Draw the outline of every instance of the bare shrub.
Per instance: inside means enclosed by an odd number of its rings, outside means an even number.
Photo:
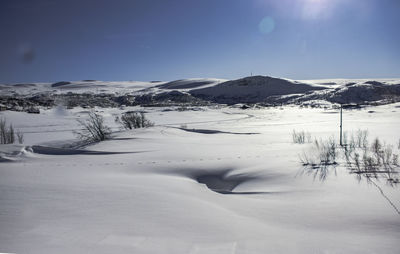
[[[154,126],[154,123],[147,119],[144,114],[143,112],[126,112],[121,116],[119,121],[123,126],[126,129],[147,128],[148,127]]]
[[[367,172],[373,173],[377,171],[379,167],[379,165],[375,159],[373,157],[366,153],[364,153],[363,156],[363,168],[364,172],[369,173]]]
[[[99,114],[98,114],[93,111],[89,113],[89,118],[84,121],[82,120],[78,120],[78,121],[82,127],[82,130],[74,133],[82,140],[92,142],[96,142],[105,140],[109,138],[111,133],[111,132],[110,128],[105,125],[103,117]]]
[[[388,145],[385,145],[382,150],[381,153],[382,164],[389,167],[393,160],[392,161],[393,155],[393,151],[392,146]]]
[[[336,147],[337,145],[334,138],[330,137],[328,140],[315,140],[314,144],[317,149],[320,164],[327,165],[336,164],[337,151]]]
[[[345,143],[346,145],[343,146],[344,155],[347,165],[351,165],[352,161],[352,157],[355,151],[356,147],[355,148],[355,143],[350,142],[349,144]]]
[[[366,149],[368,145],[368,132],[369,131],[365,130],[358,129],[355,134],[353,133],[352,132],[348,145],[347,142],[344,143],[353,148],[362,148]],[[346,138],[347,140],[347,137]]]
[[[382,154],[382,145],[379,139],[380,138],[375,138],[372,144],[371,145],[371,150],[373,153],[376,159],[378,164],[380,164],[380,160],[382,155],[381,152]]]
[[[303,166],[309,166],[314,167],[318,166],[318,163],[316,162],[315,157],[312,156],[304,152],[300,155],[299,156],[300,160]]]
[[[393,146],[383,143],[379,138],[375,138],[371,145],[367,145],[361,148],[363,152],[362,160],[360,164],[359,155],[356,149],[347,155],[345,151],[346,161],[349,156],[348,168],[352,171],[354,171],[360,175],[366,177],[368,181],[372,178],[386,178],[387,182],[392,185],[399,182],[399,179],[397,178],[398,170],[398,155],[393,152]]]
[[[24,140],[24,136],[23,133],[22,133],[19,131],[18,130],[16,134],[17,136],[18,142],[19,144],[23,144]]]
[[[292,136],[293,143],[302,144],[306,143],[311,143],[311,134],[307,132],[303,131],[297,132],[294,130],[293,129]]]
[[[368,135],[366,131],[358,131],[355,135],[352,133],[349,143],[339,148],[334,138],[315,140],[310,150],[302,153],[299,157],[302,164],[305,168],[305,172],[311,172],[321,174],[320,178],[325,179],[328,168],[335,168],[338,164],[337,160],[341,158],[345,159],[346,166],[349,171],[356,174],[358,179],[365,178],[370,181],[374,178],[378,179],[382,178],[386,179],[388,184],[393,185],[400,182],[398,175],[399,165],[399,155],[394,152],[393,146],[382,142],[379,138],[375,138],[371,144],[368,144]]]
[[[316,168],[316,167],[334,165],[336,164],[337,150],[337,145],[333,137],[332,137],[327,140],[315,140],[312,147],[308,152],[304,152],[299,156],[301,163],[305,166],[310,166]]]
[[[350,165],[351,163],[351,159],[352,149],[351,151],[350,147],[346,146],[344,146],[344,154],[347,165]]]
[[[7,143],[9,144],[13,144],[15,141],[15,134],[14,129],[11,123],[8,128],[8,132],[6,138],[7,136]]]
[[[366,130],[362,130],[358,129],[356,133],[356,142],[357,147],[362,148],[366,148],[368,145],[368,131]]]
[[[15,143],[15,140],[16,136],[17,135],[19,143],[23,143],[23,134],[18,131],[16,135],[15,131],[13,125],[11,124],[8,125],[6,119],[0,118],[0,144],[11,144]]]
[[[0,144],[8,144],[9,137],[7,125],[6,120],[1,118],[0,121]]]
[[[360,154],[356,153],[354,155],[354,161],[355,167],[357,171],[357,172],[361,172],[361,166],[360,162],[359,155]]]

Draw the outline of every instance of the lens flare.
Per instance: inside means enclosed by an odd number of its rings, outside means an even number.
[[[258,26],[259,30],[262,34],[270,34],[275,28],[275,21],[272,17],[266,16],[260,22]]]

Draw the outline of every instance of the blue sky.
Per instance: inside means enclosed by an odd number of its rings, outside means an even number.
[[[88,79],[105,80],[170,80],[194,77],[211,77],[232,79],[251,75],[267,75],[297,79],[340,78],[382,78],[400,77],[400,0],[394,0],[141,0],[87,1],[35,0],[0,0],[0,83],[31,82],[45,82]]]

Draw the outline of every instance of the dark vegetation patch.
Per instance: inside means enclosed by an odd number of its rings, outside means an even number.
[[[383,86],[386,84],[376,81],[367,81],[363,83],[368,84],[376,86]]]
[[[210,105],[210,102],[194,97],[190,94],[177,91],[172,91],[158,94],[147,94],[136,96],[133,103],[135,105],[139,105],[151,107],[164,106],[181,106],[185,105],[192,106],[203,106]]]
[[[65,106],[70,109],[76,107],[90,108],[95,107],[108,108],[124,106],[142,106],[155,107],[178,106],[184,107],[193,106],[202,106],[211,105],[210,102],[203,101],[188,94],[175,91],[158,94],[147,94],[135,96],[130,94],[118,96],[114,94],[100,93],[96,94],[88,93],[76,93],[70,92],[63,94],[56,94],[44,93],[32,96],[0,96],[0,110],[27,111],[33,107],[44,107],[48,108],[56,106],[56,101],[62,101]]]

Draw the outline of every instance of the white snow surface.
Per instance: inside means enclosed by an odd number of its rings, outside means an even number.
[[[15,253],[219,253],[400,253],[400,217],[388,200],[400,208],[400,190],[377,181],[377,187],[364,181],[360,182],[344,168],[339,167],[323,182],[302,173],[298,157],[302,150],[308,148],[311,144],[292,144],[291,133],[293,129],[309,131],[315,137],[337,136],[339,115],[337,111],[286,106],[278,108],[240,110],[233,108],[204,108],[200,111],[165,111],[161,108],[146,108],[148,118],[156,123],[154,127],[121,132],[112,119],[122,111],[118,109],[98,109],[115,132],[112,139],[85,147],[82,151],[95,151],[99,153],[87,154],[83,153],[71,154],[66,150],[47,149],[56,154],[36,153],[32,146],[63,147],[75,141],[72,130],[80,129],[75,119],[86,117],[88,111],[78,108],[67,110],[60,108],[45,110],[38,116],[20,112],[0,112],[0,117],[4,117],[25,134],[25,145],[0,145],[0,155],[12,158],[13,162],[0,162],[0,252]],[[391,104],[358,110],[344,111],[344,128],[348,131],[367,128],[372,139],[377,136],[396,147],[399,139],[400,104]],[[225,133],[205,134],[176,128],[182,126],[187,129],[220,131]],[[213,191],[200,182],[225,190],[226,194]],[[107,155],[99,152],[116,152]]]

